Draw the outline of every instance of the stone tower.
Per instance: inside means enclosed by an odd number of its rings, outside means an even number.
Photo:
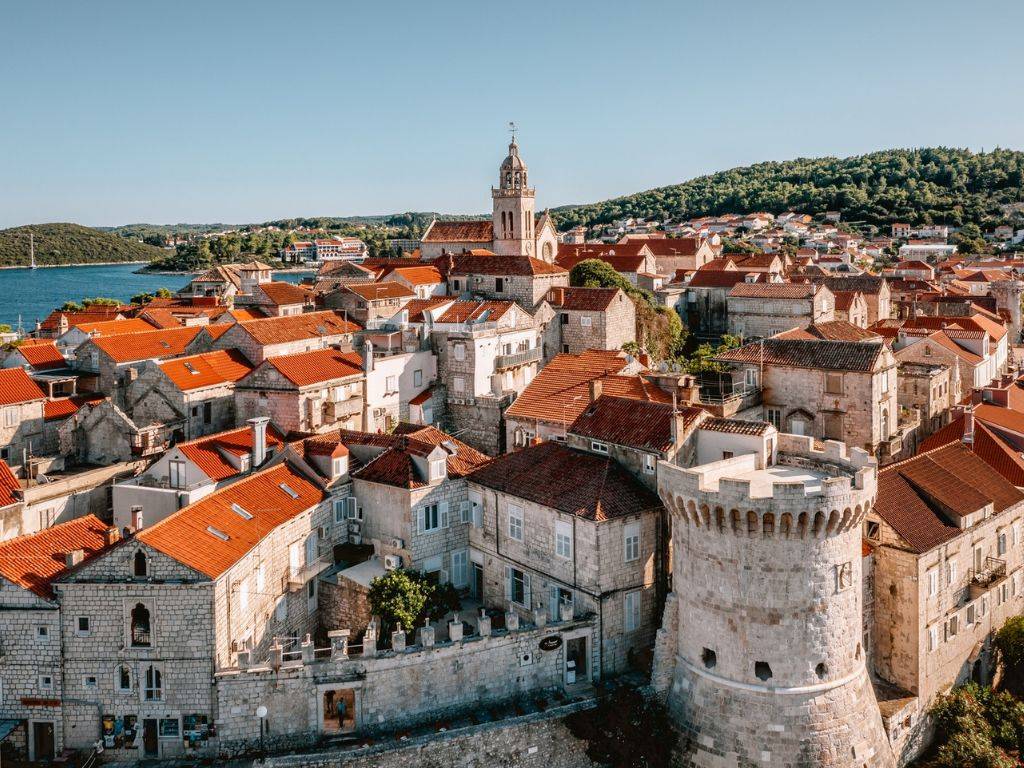
[[[656,645],[653,684],[663,694],[684,738],[684,766],[699,768],[785,766],[792,768],[892,768],[895,764],[866,667],[862,638],[861,525],[876,490],[876,466],[864,451],[829,440],[820,451],[809,437],[779,434],[775,459],[770,441],[760,454],[746,454],[688,469],[662,462],[658,469],[659,493],[672,517],[673,583]]]
[[[1022,327],[1022,313],[1021,302],[1024,297],[1024,281],[1016,278],[1010,280],[998,280],[990,283],[990,289],[993,296],[996,300],[996,306],[998,310],[1006,310],[1010,317],[1008,331],[1010,335],[1010,345],[1016,345],[1020,342]]]
[[[528,186],[527,167],[519,155],[519,150],[514,134],[508,149],[508,155],[500,166],[498,187],[492,187],[493,211],[493,250],[500,255],[534,255],[535,231],[534,207],[535,203],[535,190]]]

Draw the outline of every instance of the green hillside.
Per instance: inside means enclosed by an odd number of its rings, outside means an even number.
[[[0,266],[29,265],[30,231],[34,236],[36,262],[40,265],[79,264],[109,262],[150,261],[164,256],[166,252],[158,248],[84,226],[68,223],[49,223],[0,230]]]
[[[552,214],[560,228],[605,223],[624,216],[677,220],[706,215],[763,211],[778,213],[790,210],[816,214],[838,209],[845,220],[886,226],[895,219],[913,224],[944,223],[958,226],[970,222],[988,226],[1002,221],[1006,214],[1001,206],[1024,201],[1024,152],[1000,149],[984,153],[946,147],[914,150],[887,150],[850,158],[827,157],[763,163],[723,171],[678,184],[592,204],[554,208]]]

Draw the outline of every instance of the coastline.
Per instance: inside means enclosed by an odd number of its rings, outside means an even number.
[[[37,264],[37,269],[51,269],[77,267],[106,266],[149,264],[149,261],[115,261],[105,262],[70,263],[66,264]],[[0,266],[0,270],[31,269],[29,264],[23,265],[8,265]]]

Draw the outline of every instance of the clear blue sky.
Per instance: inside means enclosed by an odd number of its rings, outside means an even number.
[[[630,3],[606,0],[539,2],[329,2],[56,0],[6,3],[0,25],[0,226],[55,220],[102,226],[133,222],[249,222],[296,215],[353,215],[415,210],[478,212],[489,210],[488,190],[505,150],[507,121],[515,119],[540,206],[587,202],[684,180],[703,173],[762,160],[928,145],[1024,148],[1024,100],[1022,96],[1024,5],[1020,0],[924,0],[777,2],[681,0]]]

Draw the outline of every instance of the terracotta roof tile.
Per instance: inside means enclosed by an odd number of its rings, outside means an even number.
[[[620,288],[557,287],[551,289],[548,294],[548,300],[554,306],[565,311],[606,311],[619,294]]]
[[[0,369],[0,405],[4,406],[44,399],[46,395],[42,390],[29,376],[23,368],[11,368],[9,369]]]
[[[878,342],[880,334],[861,328],[843,320],[835,320],[813,324],[805,328],[792,330],[778,334],[773,338],[797,338],[856,342],[873,340]]]
[[[385,273],[387,276],[396,275],[400,276],[412,285],[433,285],[442,283],[444,279],[440,272],[436,267],[432,266],[400,267],[396,268]]]
[[[453,478],[463,477],[488,462],[489,458],[464,443],[434,427],[400,423],[393,434],[381,434],[339,430],[338,435],[344,443],[370,445],[387,448],[352,475],[358,479],[405,488],[415,488],[427,486],[427,481],[417,469],[412,456],[426,457],[437,446],[443,446],[448,453],[447,462],[448,477]]]
[[[409,323],[420,323],[424,322],[424,318],[423,313],[428,310],[438,308],[456,301],[455,297],[447,296],[438,296],[425,299],[412,299],[406,304],[404,308],[408,313]]]
[[[760,436],[766,434],[772,426],[768,422],[758,421],[751,421],[729,418],[710,418],[700,423],[700,429],[731,434],[736,434],[752,436]]]
[[[116,320],[92,321],[76,323],[72,327],[94,336],[111,336],[153,331],[156,326],[139,318],[128,318],[130,319]]]
[[[168,360],[158,364],[166,376],[183,392],[237,381],[250,373],[255,368],[241,352],[235,349],[220,350]]]
[[[493,241],[493,222],[489,220],[471,220],[469,221],[434,221],[422,238],[423,242],[484,243],[489,243]]]
[[[202,327],[181,327],[172,329],[157,330],[113,336],[102,336],[93,338],[90,342],[116,362],[120,363],[151,359],[159,359],[173,357],[183,354],[187,346],[201,331]]]
[[[73,415],[78,412],[83,405],[97,403],[107,398],[103,394],[95,393],[93,394],[78,395],[48,400],[44,405],[44,420],[49,421],[63,419]]]
[[[311,291],[303,287],[292,283],[281,281],[274,281],[260,284],[259,289],[274,306],[312,303]]]
[[[85,555],[84,561],[94,558],[109,547],[106,543],[106,532],[109,526],[93,515],[86,515],[31,534],[0,542],[0,576],[47,599],[53,597],[52,582],[69,570],[66,559],[67,554],[82,548]]]
[[[574,450],[555,442],[546,442],[497,457],[467,477],[471,482],[589,520],[599,522],[661,507],[660,500],[611,458]]]
[[[482,255],[470,253],[455,256],[452,268],[448,271],[450,275],[463,275],[480,274],[502,276],[526,276],[567,274],[567,269],[556,264],[550,264],[544,261],[527,256],[502,256],[491,254]]]
[[[441,315],[436,318],[435,323],[463,323],[471,321],[480,321],[486,314],[486,321],[493,321],[500,318],[514,306],[515,302],[503,301],[456,301],[449,307],[445,309]]]
[[[243,322],[237,324],[258,343],[264,345],[283,343],[318,337],[350,334],[361,329],[356,323],[345,320],[341,312],[328,310],[281,317],[275,317]]]
[[[30,366],[37,371],[54,370],[68,367],[68,363],[54,344],[50,343],[19,346],[17,350]]]
[[[10,506],[22,500],[22,492],[19,481],[5,461],[0,460],[0,507]]]
[[[669,403],[646,401],[608,395],[601,395],[580,414],[568,429],[571,433],[600,441],[629,447],[648,452],[664,452],[669,450],[673,443],[672,435],[673,407]],[[703,409],[692,407],[684,407],[679,410],[683,418],[684,430],[688,430],[704,413]]]
[[[1024,459],[1018,451],[976,417],[973,441],[969,446],[972,452],[992,467],[1015,486],[1024,487]],[[960,416],[941,429],[926,438],[918,448],[920,454],[953,443],[960,443],[963,437],[965,420]]]
[[[239,475],[240,471],[225,458],[224,453],[241,456],[251,453],[253,445],[251,427],[245,426],[178,444],[176,447],[209,478],[215,482]],[[283,444],[283,437],[272,425],[268,425],[267,436],[268,455]]]
[[[326,497],[324,490],[285,462],[238,481],[184,508],[137,534],[138,540],[201,573],[215,580],[242,558],[275,528],[324,501]],[[233,505],[238,505],[250,514],[248,519],[234,510]],[[283,489],[284,484],[294,492],[294,496]],[[223,538],[213,533],[212,529],[222,534]]]
[[[764,364],[816,369],[869,372],[873,370],[878,358],[885,348],[884,343],[838,341],[830,340],[776,338],[748,344],[716,355],[716,359],[726,362]]]
[[[729,298],[782,299],[793,299],[810,298],[817,293],[817,286],[806,284],[774,283],[749,283],[741,282],[734,285],[728,294]]]
[[[746,281],[747,273],[739,270],[701,269],[693,273],[688,286],[694,288],[731,288]]]
[[[273,367],[294,384],[300,387],[362,374],[362,357],[357,352],[345,352],[330,348],[291,355],[268,358],[264,363]]]
[[[396,298],[413,298],[417,294],[408,287],[396,281],[386,281],[379,283],[355,283],[344,286],[347,290],[368,301],[373,301]]]

